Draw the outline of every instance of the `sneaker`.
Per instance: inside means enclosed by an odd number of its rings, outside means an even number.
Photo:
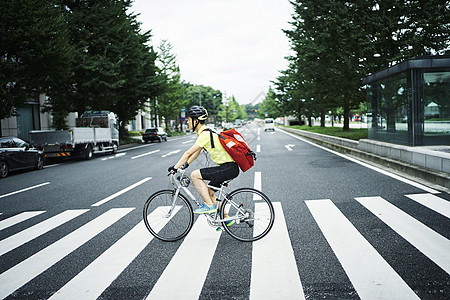
[[[208,205],[204,203],[202,206],[194,210],[193,212],[197,214],[206,214],[213,213],[217,212],[217,208],[215,204],[212,204],[212,206],[208,206]]]
[[[233,225],[235,222],[235,220],[228,220],[230,221],[225,221],[225,225],[228,227]],[[218,232],[222,231],[222,227],[220,226],[216,228],[217,233]]]

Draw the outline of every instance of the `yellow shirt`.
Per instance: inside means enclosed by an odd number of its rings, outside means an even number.
[[[198,137],[195,144],[207,150],[210,154],[212,160],[218,165],[220,165],[229,162],[235,162],[231,157],[226,151],[220,143],[218,135],[214,133],[212,133],[215,148],[211,148],[210,131],[203,131],[208,127],[204,126],[197,133]]]

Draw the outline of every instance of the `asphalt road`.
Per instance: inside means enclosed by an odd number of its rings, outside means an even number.
[[[450,195],[398,178],[314,145],[282,131],[266,132],[255,123],[239,129],[258,156],[255,166],[231,182],[229,191],[241,187],[257,187],[268,195],[276,209],[276,223],[268,236],[254,243],[245,243],[234,240],[224,232],[217,233],[200,218],[186,238],[178,242],[168,243],[153,239],[142,223],[142,208],[146,199],[157,190],[169,188],[167,170],[195,140],[195,135],[172,138],[167,142],[137,145],[120,151],[115,155],[99,155],[88,161],[74,160],[46,166],[43,170],[16,173],[0,181],[0,299],[207,299],[386,299],[450,299]],[[188,172],[213,163],[202,153],[197,161],[189,167]]]

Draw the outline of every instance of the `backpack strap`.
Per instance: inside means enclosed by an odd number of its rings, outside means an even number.
[[[204,129],[205,132],[205,130],[211,132],[210,133],[210,138],[211,148],[215,148],[213,137],[213,130],[212,130],[208,128]]]

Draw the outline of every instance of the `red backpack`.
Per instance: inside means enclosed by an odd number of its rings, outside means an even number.
[[[228,153],[238,165],[243,172],[245,172],[253,166],[256,159],[256,154],[249,148],[241,134],[233,128],[232,129],[224,131],[218,134],[220,143]],[[212,133],[217,133],[212,130],[208,128],[204,130],[210,131],[211,137],[211,148],[215,148]]]

